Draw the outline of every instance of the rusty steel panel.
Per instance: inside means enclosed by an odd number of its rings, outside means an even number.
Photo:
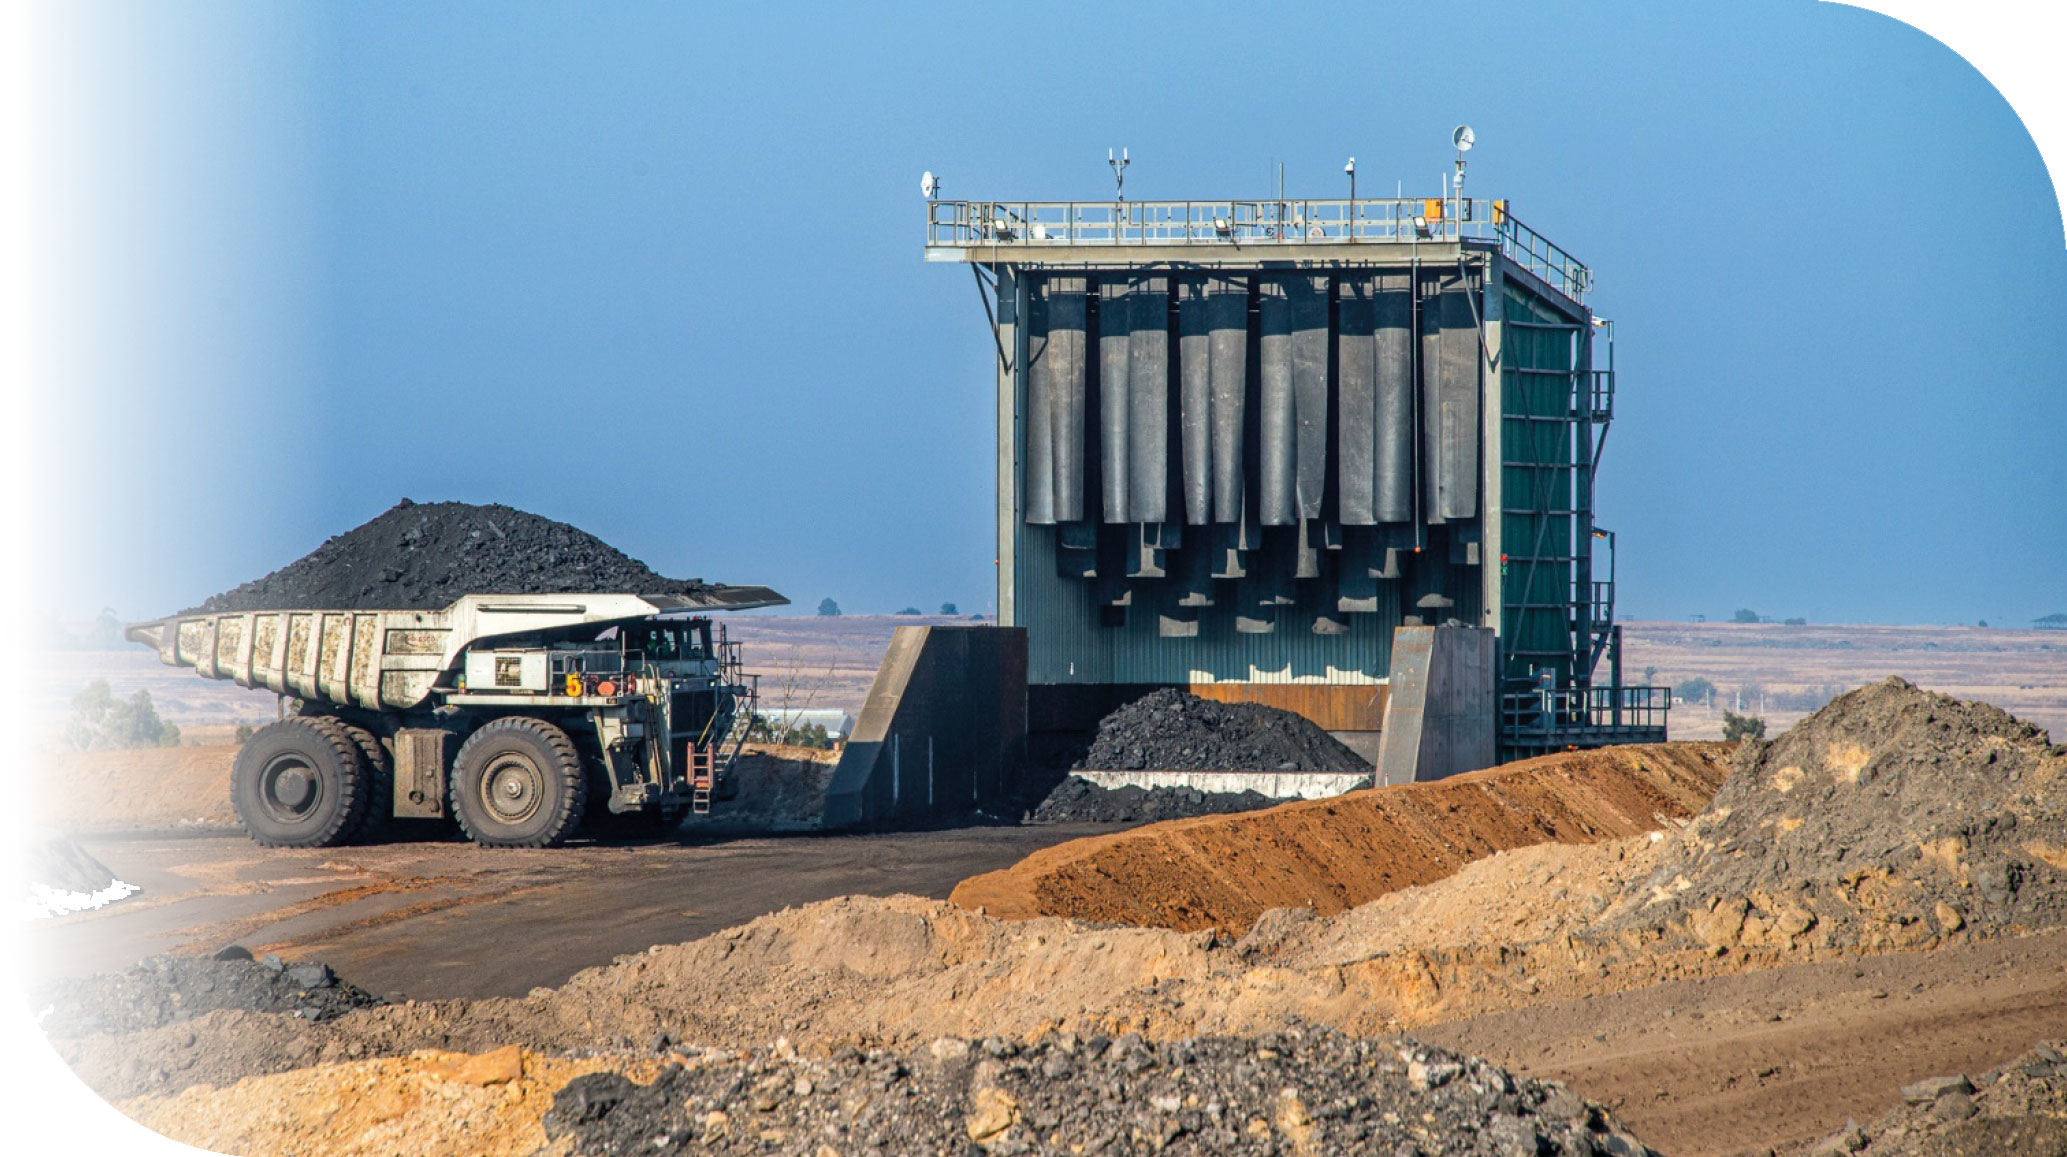
[[[1348,684],[1219,682],[1190,684],[1189,691],[1199,697],[1227,703],[1253,703],[1293,712],[1329,731],[1374,731],[1380,729],[1388,686],[1381,684]]]

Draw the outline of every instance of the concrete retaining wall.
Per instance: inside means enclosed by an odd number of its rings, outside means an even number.
[[[982,626],[917,626],[897,628],[826,793],[825,827],[886,825],[960,813],[995,803],[1009,790],[1023,763],[1026,733],[1026,634],[1023,629]]]
[[[1384,785],[1433,780],[1493,766],[1496,761],[1496,639],[1487,628],[1455,626],[1402,626],[1395,631],[1387,699],[1377,761],[1377,783]]]

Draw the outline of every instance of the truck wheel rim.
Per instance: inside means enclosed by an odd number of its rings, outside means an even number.
[[[260,773],[258,786],[261,805],[269,818],[282,823],[296,823],[304,820],[317,809],[322,794],[320,780],[312,765],[298,755],[289,753],[277,756],[266,764]]]
[[[534,763],[516,754],[508,754],[497,759],[489,765],[481,780],[481,801],[491,816],[499,823],[517,824],[529,819],[539,811],[545,793],[544,775]]]

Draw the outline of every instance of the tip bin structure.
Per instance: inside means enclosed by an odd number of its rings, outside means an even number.
[[[1025,630],[1027,727],[1033,732],[1083,732],[1118,704],[1161,686],[1294,710],[1374,755],[1387,779],[1426,778],[1548,750],[1663,738],[1668,700],[1660,689],[1622,684],[1609,536],[1594,523],[1595,474],[1614,409],[1613,329],[1587,306],[1593,272],[1519,219],[1504,200],[1441,198],[1059,202],[927,201],[925,258],[973,269],[995,342],[998,623]]]

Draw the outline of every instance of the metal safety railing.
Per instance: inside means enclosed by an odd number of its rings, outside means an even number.
[[[1473,239],[1497,242],[1503,255],[1573,299],[1582,301],[1593,285],[1590,268],[1513,216],[1505,201],[1454,197],[1418,198],[1068,202],[927,201],[927,245],[929,249],[991,248],[1020,250],[1067,246],[1194,246],[1249,247],[1377,242],[1412,243]]]
[[[1577,688],[1534,687],[1523,691],[1509,691],[1501,694],[1500,715],[1502,741],[1510,744],[1557,747],[1653,737],[1662,739],[1666,733],[1671,697],[1668,687],[1639,685],[1615,687]]]

